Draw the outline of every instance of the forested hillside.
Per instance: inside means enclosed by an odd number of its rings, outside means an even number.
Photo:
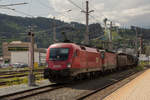
[[[33,31],[35,34],[35,40],[39,48],[47,48],[52,42],[53,23],[53,19],[48,18],[36,17],[38,18],[33,18],[19,17],[0,14],[0,56],[1,54],[1,48],[2,42],[6,42],[4,41],[10,42],[14,40],[29,41],[29,37],[28,37],[27,33],[29,30],[29,26],[31,26],[32,25],[34,27]],[[85,32],[85,25],[76,22],[66,23],[62,21],[56,20],[55,19],[57,38],[57,40],[62,41],[63,41],[63,37],[61,33],[65,31],[67,36],[71,41],[79,43],[82,41],[83,41],[83,35]],[[93,38],[101,35],[102,33],[103,35],[103,31],[100,24],[91,24],[89,27],[90,34],[90,38]]]
[[[27,34],[29,30],[29,26],[33,26],[34,27],[33,31],[35,34],[35,41],[40,48],[47,48],[51,43],[52,45],[53,29],[53,24],[54,20],[49,18],[43,18],[41,17],[33,18],[19,17],[0,14],[0,55],[2,55],[2,49],[1,51],[2,46],[2,42],[10,42],[16,40],[25,41],[29,41],[29,38]],[[60,33],[65,32],[67,36],[69,39],[70,40],[76,43],[80,43],[82,42],[84,38],[83,38],[85,31],[85,25],[80,23],[75,22],[67,23],[64,22],[59,20],[55,20],[55,23],[57,36],[56,36],[58,41],[63,41],[64,38],[62,34]],[[112,33],[114,44],[119,48],[125,46],[125,42],[127,47],[132,47],[135,45],[134,44],[130,42],[134,42],[136,34],[135,28],[131,26],[131,28],[125,28],[127,29],[113,27]],[[89,34],[90,44],[98,46],[100,45],[101,47],[101,41],[106,41],[108,37],[104,35],[104,28],[102,28],[100,24],[96,23],[94,24],[90,24],[89,27]],[[144,38],[144,42],[146,42],[148,43],[150,39],[150,29],[139,28],[137,29],[138,35],[138,36],[142,36]],[[103,35],[105,36],[97,40],[93,40],[93,39]]]

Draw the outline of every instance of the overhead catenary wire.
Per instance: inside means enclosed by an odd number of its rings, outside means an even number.
[[[81,11],[85,11],[85,10],[75,3],[73,1],[69,0],[68,1],[76,7],[80,9]],[[90,18],[91,17],[98,22],[101,22],[93,16],[89,14]]]
[[[96,18],[92,15],[89,16],[94,19],[94,20],[98,22],[102,25],[104,25],[104,24],[100,22],[100,20]]]
[[[68,0],[69,2],[78,8],[82,11],[84,11],[84,9],[77,5],[77,4],[70,0]],[[90,15],[88,16],[90,16],[96,20],[98,22],[100,21],[98,20],[94,17],[95,16]]]
[[[27,13],[14,9],[13,10],[14,12],[25,15],[29,17],[35,17],[32,15]]]
[[[104,13],[100,13],[100,15],[93,15],[95,16],[90,15],[90,17],[93,17],[91,18],[96,19],[94,20],[101,23],[102,21],[96,18],[104,17],[105,18],[109,18],[108,21],[110,21],[111,23],[111,21],[115,24],[121,23],[117,20],[117,21],[108,17],[109,16],[102,14]],[[95,12],[97,12],[96,8],[93,6],[91,7],[93,7]],[[98,11],[98,13],[99,13],[99,12]],[[101,15],[103,16],[100,16]],[[129,25],[128,24],[128,26],[129,26]]]
[[[81,10],[85,11],[84,10],[84,9],[77,5],[77,4],[70,0],[68,0],[69,2]]]
[[[0,7],[0,9],[4,9],[15,10],[13,8],[7,7]]]
[[[95,10],[92,10],[88,12],[86,11],[75,3],[73,1],[69,0],[68,0],[69,2],[81,10],[81,12],[88,13],[88,15],[98,22],[100,21],[98,20],[93,16],[89,14],[89,12],[93,12]],[[86,3],[88,2],[87,0]],[[83,5],[82,6],[83,8]],[[99,37],[98,36],[98,38],[99,38]]]
[[[22,3],[14,3],[12,4],[0,5],[1,10],[2,9],[8,9],[20,14],[26,15],[32,17],[34,16],[31,15],[26,13],[15,9],[10,7],[11,6],[16,6],[20,5],[29,4],[25,2]]]
[[[73,1],[69,0],[68,1],[76,7],[80,9],[82,13],[83,12],[87,12],[85,10],[75,3]],[[100,21],[98,20],[93,16],[89,14],[90,18],[91,17],[98,22]],[[93,11],[93,10],[92,9],[92,11]],[[100,24],[101,24],[101,23],[100,22]]]
[[[46,8],[51,9],[48,5],[44,3],[40,0],[36,1],[42,6]]]
[[[40,0],[37,2],[42,6],[48,9],[51,9],[51,7],[50,7],[46,4],[44,3]],[[67,10],[63,12],[59,12],[59,15],[55,16],[56,17],[60,16],[61,13],[61,17],[62,16],[65,16],[65,12],[69,12],[73,10],[70,9],[68,10]],[[64,15],[62,15],[62,14],[63,14]],[[69,19],[70,19],[70,18],[69,17]]]
[[[30,14],[31,14],[31,10],[32,0],[29,0],[29,3],[27,12]]]
[[[8,9],[20,14],[26,15],[27,16],[34,17],[34,16],[21,11],[17,10],[13,8],[7,7],[0,7],[0,8],[4,9]]]
[[[25,2],[24,3],[20,3],[12,4],[0,5],[0,6],[4,7],[2,6],[15,6],[20,5],[29,4]]]
[[[12,8],[5,6],[2,7],[0,6],[0,8],[3,8],[3,9],[8,9],[20,14],[22,14],[28,16],[28,17],[34,17],[33,15],[23,12],[19,10],[17,10],[13,8]],[[61,27],[69,26],[69,24],[65,24],[66,25],[59,26],[55,28],[61,28]],[[30,4],[31,4],[32,0],[30,1]],[[24,3],[20,3],[20,4],[24,4]],[[29,7],[29,11],[31,7]],[[67,11],[70,11],[70,10],[67,10]],[[25,4],[26,4],[26,3]],[[14,5],[14,4],[13,4]],[[10,6],[10,5],[9,5]]]

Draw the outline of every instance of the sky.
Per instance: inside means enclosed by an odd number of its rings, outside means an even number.
[[[103,19],[106,18],[113,22],[113,24],[118,26],[127,27],[131,25],[142,27],[150,28],[150,0],[89,0],[89,10],[94,10],[94,12],[91,12],[89,18],[89,23],[99,23],[103,24]],[[12,4],[17,3],[26,2],[29,4],[23,5],[19,5],[10,7],[11,9],[15,9],[15,11],[8,9],[0,7],[0,13],[8,14],[11,15],[15,16],[32,17],[36,17],[38,16],[52,18],[55,16],[56,19],[59,19],[64,21],[69,22],[73,21],[85,24],[85,14],[82,12],[80,11],[84,11],[86,7],[85,8],[85,4],[86,0],[0,0],[0,5]]]

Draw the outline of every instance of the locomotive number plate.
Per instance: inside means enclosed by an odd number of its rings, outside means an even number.
[[[54,68],[58,68],[62,66],[60,65],[54,65]]]

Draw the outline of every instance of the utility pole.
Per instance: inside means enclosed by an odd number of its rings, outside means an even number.
[[[83,12],[86,14],[86,31],[84,35],[84,40],[85,44],[89,44],[89,26],[88,28],[89,22],[89,14],[92,12],[94,12],[94,10],[89,11],[89,3],[90,2],[86,1],[86,11],[80,11]]]
[[[29,47],[30,53],[30,70],[28,78],[28,85],[31,86],[35,86],[35,81],[34,68],[34,33],[32,31],[32,25],[30,28],[30,32],[29,30],[28,34],[30,37],[30,47],[29,45],[30,49]]]
[[[109,19],[106,18],[102,21],[104,21],[105,30],[105,34],[107,34],[107,20]],[[107,46],[106,47],[106,42],[104,42],[105,49],[104,47],[105,50]]]
[[[109,19],[106,18],[102,21],[104,21],[105,29],[105,33],[107,30],[107,20]]]
[[[142,28],[140,28],[140,34],[141,32],[140,39],[140,54],[144,53],[143,52],[143,40],[142,35],[143,37],[142,32]]]
[[[109,49],[112,49],[112,21],[110,21],[110,26],[109,39]]]
[[[140,40],[140,54],[144,53],[143,52],[143,40],[142,35],[143,37],[142,32],[142,28],[140,28],[140,34],[141,34],[139,38]]]
[[[138,34],[137,27],[135,27],[136,35],[135,46],[136,54],[138,54]]]
[[[89,42],[89,30],[88,26],[89,22],[89,6],[88,8],[89,4],[88,6],[88,1],[86,1],[86,30],[85,39],[85,43],[88,44]]]
[[[41,52],[39,52],[39,63],[41,67]]]
[[[53,17],[53,43],[56,43],[56,28],[55,17]]]
[[[110,23],[110,32],[109,36],[111,36],[109,38],[109,42],[112,42],[112,20]]]
[[[112,21],[110,21],[110,25],[109,32],[107,32],[107,23],[108,19],[106,18],[104,19],[105,31],[108,36],[108,48],[111,49],[112,49]]]
[[[140,40],[140,54],[142,54],[143,48],[143,40],[141,35]]]
[[[126,53],[126,40],[124,40],[123,43],[123,52]]]

